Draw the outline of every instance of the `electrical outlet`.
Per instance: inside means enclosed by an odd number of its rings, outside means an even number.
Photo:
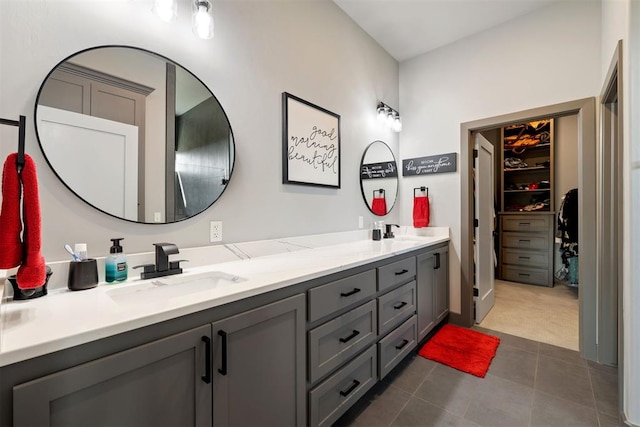
[[[358,219],[358,228],[361,229],[364,227],[364,221],[363,216],[359,216]]]
[[[154,212],[154,222],[158,223],[162,221],[161,216],[161,212]]]
[[[211,221],[210,224],[210,242],[217,242],[222,241],[222,221]]]

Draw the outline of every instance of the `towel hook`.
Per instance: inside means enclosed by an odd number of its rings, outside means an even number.
[[[418,197],[416,195],[416,190],[418,190],[423,193],[425,193],[426,190],[426,197],[430,196],[429,195],[429,191],[427,187],[423,186],[419,187],[417,187],[413,189],[414,191],[414,197]]]
[[[21,115],[18,121],[0,118],[0,124],[4,125],[15,126],[19,128],[18,150],[16,162],[18,173],[20,173],[25,163],[24,155],[25,149],[25,141],[26,121],[26,117]]]
[[[385,191],[384,189],[380,189],[378,190],[373,190],[373,198],[376,198],[376,193],[379,193],[379,197],[385,198]]]

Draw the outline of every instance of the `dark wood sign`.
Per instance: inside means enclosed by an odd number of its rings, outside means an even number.
[[[410,176],[431,174],[440,173],[455,172],[457,169],[457,152],[438,155],[423,157],[408,159],[403,159],[403,176]]]
[[[397,177],[398,175],[397,167],[395,161],[385,162],[367,164],[363,164],[361,168],[361,179],[373,179],[386,178]]]

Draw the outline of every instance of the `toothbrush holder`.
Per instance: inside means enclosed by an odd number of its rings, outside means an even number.
[[[98,272],[96,259],[90,258],[83,260],[70,262],[69,266],[68,287],[72,291],[90,289],[98,285]]]

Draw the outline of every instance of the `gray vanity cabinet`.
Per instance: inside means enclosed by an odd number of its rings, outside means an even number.
[[[164,425],[201,426],[211,425],[212,401],[211,384],[206,382],[206,343],[211,337],[211,327],[206,325],[42,377],[13,387],[13,421],[15,426],[154,426]]]
[[[444,245],[432,249],[424,253],[417,256],[417,270],[416,274],[417,288],[417,307],[418,341],[423,340],[432,329],[448,314],[449,306],[448,295],[449,297],[448,262],[448,246]]]
[[[301,294],[212,323],[213,340],[213,424],[217,426],[235,425],[240,426],[301,426],[306,424],[305,369],[305,296]]]

